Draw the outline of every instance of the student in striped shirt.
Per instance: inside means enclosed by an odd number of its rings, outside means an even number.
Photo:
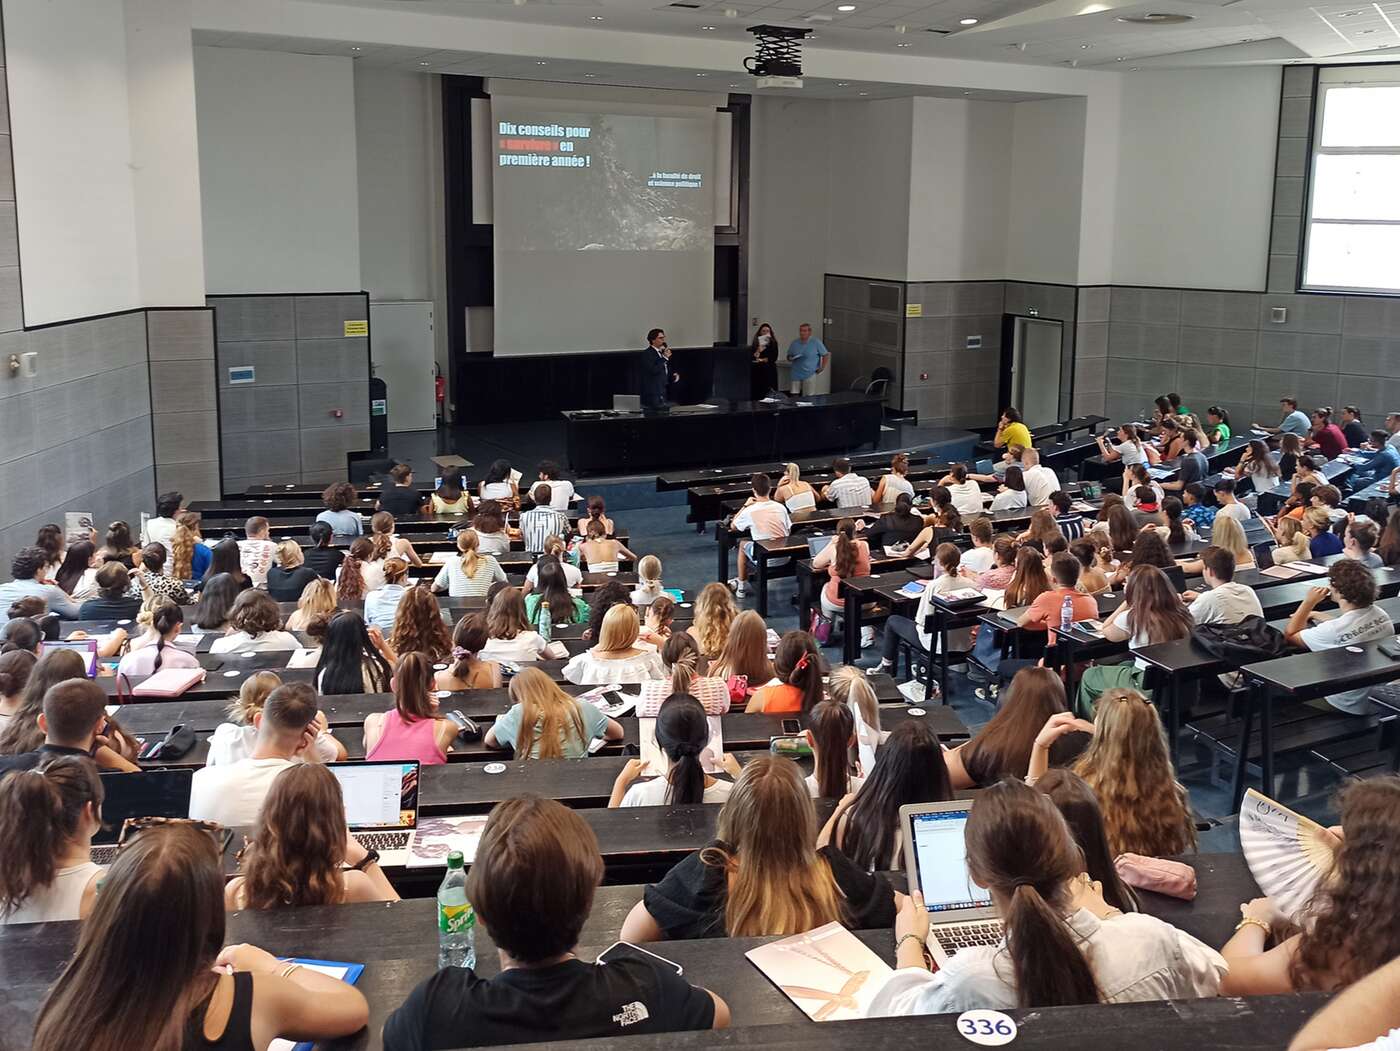
[[[552,507],[552,487],[542,481],[531,491],[536,505],[520,514],[520,528],[526,553],[543,554],[546,540],[551,536],[567,537],[569,530],[569,518],[564,512]]]

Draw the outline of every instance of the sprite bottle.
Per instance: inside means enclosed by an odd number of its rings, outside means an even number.
[[[462,852],[454,851],[448,854],[446,874],[437,892],[437,908],[439,939],[438,967],[474,967],[476,960],[474,938],[475,916],[474,911],[466,895],[464,861]]]

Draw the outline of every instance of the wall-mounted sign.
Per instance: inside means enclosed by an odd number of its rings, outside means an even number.
[[[922,318],[922,303],[907,303],[905,310],[905,318]]]
[[[367,320],[348,320],[343,323],[343,334],[345,337],[368,336],[368,324]]]
[[[233,385],[251,384],[255,382],[255,366],[248,366],[228,367],[228,384]]]
[[[383,416],[387,415],[387,403],[386,399],[371,399],[371,416]]]

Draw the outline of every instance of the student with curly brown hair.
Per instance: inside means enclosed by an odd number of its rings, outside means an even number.
[[[358,502],[358,494],[354,486],[348,482],[339,482],[331,485],[322,493],[322,499],[327,509],[318,514],[316,521],[328,523],[336,537],[348,539],[361,536],[364,531],[361,515],[349,509]]]
[[[290,766],[276,776],[262,804],[251,842],[244,848],[239,874],[225,888],[225,906],[232,910],[400,900],[378,863],[347,830],[343,795],[337,778],[322,765],[302,763]]]
[[[1231,968],[1222,986],[1221,994],[1234,996],[1313,991],[1334,992],[1351,985],[1400,954],[1400,926],[1395,921],[1394,897],[1400,874],[1400,779],[1392,775],[1352,783],[1342,790],[1340,798],[1341,831],[1331,880],[1322,881],[1302,917],[1281,917],[1270,898],[1258,898],[1241,905],[1242,921],[1221,951]],[[1302,930],[1268,948],[1277,921],[1294,921]]]
[[[437,600],[425,585],[408,587],[398,605],[388,642],[390,648],[397,654],[421,652],[435,662],[445,660],[452,648],[452,640]]]
[[[294,635],[282,630],[280,611],[277,602],[264,591],[249,590],[242,593],[235,603],[229,619],[230,633],[214,641],[210,649],[210,653],[243,652],[258,652],[268,650],[295,650],[300,646]]]

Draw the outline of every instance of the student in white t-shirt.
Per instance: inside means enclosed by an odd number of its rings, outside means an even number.
[[[155,542],[162,544],[170,555],[176,524],[175,519],[183,504],[183,495],[178,490],[159,494],[156,504],[156,516],[149,519],[142,525],[140,541],[142,547]]]
[[[1214,490],[1218,506],[1216,517],[1234,517],[1242,526],[1253,517],[1252,511],[1235,497],[1236,484],[1233,479],[1221,478],[1214,484]]]
[[[1312,651],[1325,650],[1380,640],[1395,635],[1391,616],[1374,605],[1378,590],[1372,570],[1351,559],[1342,559],[1330,565],[1328,587],[1313,587],[1292,616],[1283,634],[1291,644]],[[1327,696],[1328,703],[1344,713],[1367,715],[1373,707],[1367,698],[1368,690],[1364,688]],[[1342,610],[1338,615],[1323,620],[1313,611],[1330,596]]]
[[[558,464],[546,459],[538,465],[538,483],[547,483],[550,490],[549,506],[554,509],[567,512],[577,498],[575,488],[572,482],[562,478],[562,471]]]
[[[246,538],[238,543],[241,570],[252,580],[254,587],[262,588],[266,586],[268,571],[276,562],[277,552],[277,544],[269,539],[269,524],[267,519],[261,516],[249,517],[245,523]]]
[[[85,919],[94,902],[101,868],[91,861],[91,839],[101,828],[102,787],[95,764],[84,756],[57,754],[34,769],[0,778],[0,841],[6,845],[0,853],[0,866],[5,894],[0,900],[0,925]]]
[[[230,633],[214,641],[210,648],[210,653],[243,652],[278,650],[293,651],[301,647],[294,635],[283,630],[278,604],[266,592],[250,589],[241,593],[235,603],[229,618]]]
[[[739,597],[745,595],[748,572],[748,560],[753,557],[753,542],[780,538],[789,535],[792,528],[791,519],[785,506],[770,498],[771,482],[765,473],[757,473],[752,476],[752,495],[729,524],[732,532],[748,530],[752,540],[740,546],[738,553],[738,576],[729,581],[729,585]]]
[[[948,475],[943,478],[940,484],[947,488],[954,508],[963,516],[982,514],[985,509],[982,491],[976,481],[969,479],[966,465],[958,464],[953,466]]]
[[[675,692],[662,703],[655,720],[655,740],[667,763],[666,769],[656,770],[640,759],[629,760],[617,778],[608,804],[609,808],[673,804],[722,803],[727,799],[733,786],[732,780],[720,780],[705,772],[703,756],[711,738],[708,717],[700,702],[688,694]],[[727,753],[714,759],[732,779],[739,776],[740,768],[733,756]]]
[[[991,521],[985,517],[975,517],[968,523],[967,528],[973,545],[961,554],[961,569],[967,574],[974,577],[991,569],[994,564],[993,542],[994,538]]]
[[[1199,554],[1203,577],[1208,589],[1204,592],[1186,591],[1181,598],[1189,604],[1190,613],[1197,624],[1235,625],[1250,616],[1263,617],[1262,606],[1254,590],[1233,580],[1236,568],[1236,559],[1230,551],[1218,546],[1209,546]]]
[[[318,735],[316,690],[308,683],[285,683],[271,692],[264,706],[255,749],[248,757],[228,765],[207,766],[195,772],[192,783],[189,816],[194,819],[214,821],[226,827],[250,826],[255,823],[263,800],[277,775],[288,767],[303,760],[303,753],[312,748]]]
[[[833,461],[833,471],[835,478],[822,489],[822,498],[831,502],[840,508],[869,506],[874,497],[868,480],[852,471],[850,460],[843,456]]]
[[[1033,449],[1027,449],[1021,454],[1022,476],[1028,506],[1035,508],[1046,506],[1050,501],[1050,495],[1062,488],[1053,470],[1040,464],[1039,453]]]

